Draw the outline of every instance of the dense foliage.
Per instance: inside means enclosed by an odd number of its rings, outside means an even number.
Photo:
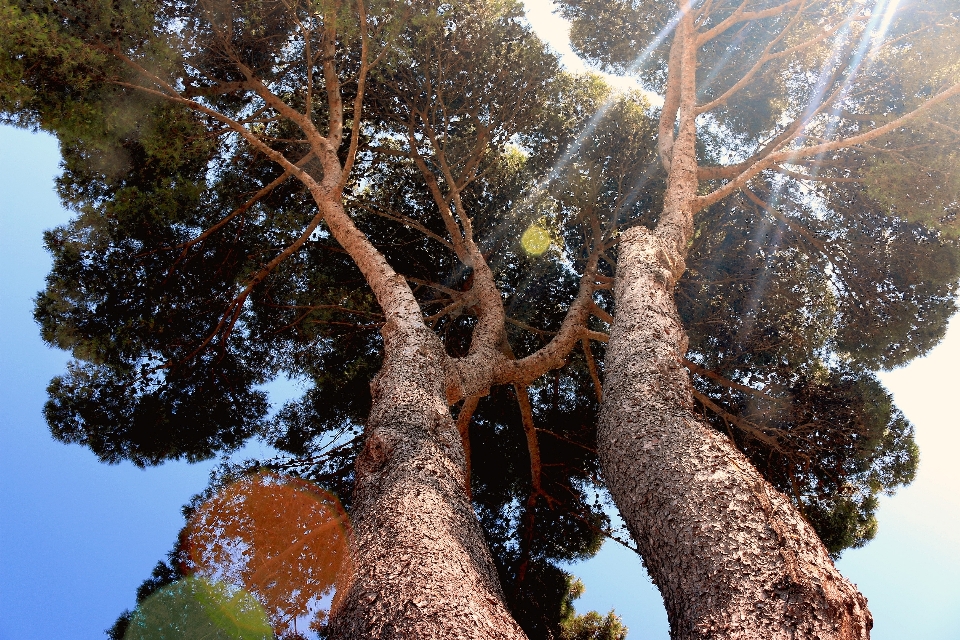
[[[476,319],[467,296],[473,275],[455,258],[432,191],[458,185],[509,315],[508,347],[518,357],[530,354],[556,332],[576,291],[591,226],[601,227],[611,246],[602,273],[614,276],[617,232],[630,225],[656,223],[666,176],[654,149],[656,111],[642,94],[615,95],[596,77],[570,77],[526,26],[517,2],[369,3],[366,41],[380,62],[370,72],[361,115],[352,111],[358,85],[360,32],[353,3],[169,2],[1,0],[0,9],[0,110],[6,122],[53,132],[60,139],[64,168],[56,187],[75,218],[44,239],[55,263],[35,308],[44,341],[74,354],[67,371],[51,382],[45,415],[56,438],[88,447],[107,463],[128,460],[145,467],[173,459],[199,460],[234,451],[254,437],[277,449],[277,457],[231,468],[234,474],[264,466],[312,481],[335,494],[349,511],[353,467],[370,401],[369,382],[380,366],[382,315],[356,266],[323,227],[240,296],[266,263],[305,232],[316,212],[308,191],[262,151],[194,103],[244,122],[261,139],[318,175],[321,170],[293,124],[241,89],[251,78],[272,85],[287,103],[320,123],[330,117],[326,104],[307,93],[304,42],[296,39],[306,16],[337,16],[344,26],[336,45],[344,106],[359,123],[341,142],[358,148],[345,203],[357,225],[414,287],[425,316],[452,355],[466,353]],[[772,172],[702,213],[677,299],[690,339],[689,359],[702,409],[805,514],[832,553],[864,544],[876,533],[876,496],[912,481],[918,458],[911,427],[873,374],[923,354],[939,341],[954,310],[960,263],[955,239],[956,150],[920,127],[890,136],[910,139],[909,151],[837,153],[822,170],[839,179],[812,190]],[[579,589],[560,564],[593,556],[609,531],[595,446],[597,400],[594,373],[602,374],[602,344],[584,345],[563,368],[529,387],[542,473],[532,478],[528,432],[514,387],[494,388],[473,413],[470,429],[472,497],[514,616],[531,638],[621,638],[625,632],[613,617],[573,617],[571,603]],[[578,51],[611,69],[636,72],[656,92],[664,89],[666,54],[661,46],[639,67],[634,58],[671,22],[661,3],[571,0],[563,4]],[[704,159],[748,155],[795,97],[811,90],[806,79],[770,72],[716,115],[700,152]],[[771,24],[757,22],[716,41],[714,62],[699,68],[707,101],[750,63],[747,53],[763,47]],[[890,113],[906,108],[920,88],[907,55],[885,61],[899,84],[889,86]],[[301,382],[305,393],[272,413],[263,385],[281,376]],[[159,567],[137,599],[182,576],[175,561]],[[599,292],[594,331],[613,310],[608,292]],[[193,103],[165,99],[157,77]],[[522,241],[532,229],[546,239],[535,252]],[[943,174],[914,170],[923,161],[943,168]],[[938,35],[938,61],[953,61]],[[931,196],[910,203],[914,184]],[[869,99],[850,108],[873,114]],[[242,74],[227,50],[247,63]]]

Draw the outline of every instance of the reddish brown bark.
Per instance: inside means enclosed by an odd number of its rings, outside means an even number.
[[[662,248],[653,233],[640,228],[629,230],[621,244],[616,293],[617,312],[607,348],[605,390],[599,433],[599,450],[607,484],[665,602],[674,640],[780,638],[841,639],[867,638],[872,622],[864,597],[835,568],[819,538],[785,496],[768,484],[729,440],[694,415],[689,376],[681,361],[687,342],[672,295],[673,281],[661,258]]]
[[[670,166],[663,213],[655,230],[633,227],[621,236],[614,293],[616,311],[606,352],[604,390],[598,434],[598,448],[607,485],[655,583],[662,591],[674,639],[866,639],[873,622],[864,597],[838,572],[814,530],[784,495],[768,484],[726,436],[714,430],[694,413],[691,380],[683,363],[688,341],[673,298],[674,285],[683,272],[688,242],[693,232],[693,216],[699,204],[696,153],[696,41],[693,16],[690,12],[680,21],[670,60],[683,60],[673,83],[680,96],[676,114],[664,112],[670,121],[660,128],[674,131],[675,116],[679,123],[676,139],[666,143]]]
[[[353,512],[355,569],[345,579],[337,596],[330,633],[332,638],[525,638],[506,608],[494,566],[473,510],[464,490],[465,459],[460,436],[446,404],[444,373],[447,359],[439,339],[425,327],[404,327],[388,324],[384,329],[386,362],[373,384],[374,405],[366,426],[366,443],[358,462]]]

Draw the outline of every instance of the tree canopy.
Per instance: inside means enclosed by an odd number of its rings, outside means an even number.
[[[279,456],[233,467],[204,497],[241,474],[266,468],[310,481],[335,495],[348,513],[371,402],[371,383],[383,363],[385,309],[332,213],[317,207],[318,192],[339,200],[354,226],[410,286],[423,318],[453,357],[469,359],[490,320],[490,290],[505,309],[505,332],[494,340],[503,356],[528,368],[456,398],[470,494],[513,615],[529,637],[616,638],[624,633],[613,618],[572,616],[577,584],[560,564],[592,556],[610,530],[595,442],[619,235],[632,226],[655,227],[661,214],[670,159],[663,154],[663,112],[678,108],[669,79],[673,3],[606,0],[561,1],[576,51],[606,69],[635,75],[666,102],[655,108],[644,93],[616,94],[597,77],[569,75],[525,22],[518,1],[408,2],[32,0],[1,0],[0,110],[6,122],[57,134],[64,161],[57,192],[76,217],[44,238],[55,263],[34,312],[45,341],[74,355],[65,373],[51,381],[45,415],[55,438],[89,447],[101,460],[150,466],[174,459],[200,460],[236,450],[255,437],[275,448]],[[701,125],[697,149],[705,201],[675,295],[690,342],[684,364],[694,377],[697,409],[746,454],[765,478],[794,502],[834,556],[875,536],[877,496],[912,481],[918,461],[912,428],[874,375],[925,353],[939,341],[956,307],[960,189],[956,163],[960,108],[947,92],[958,81],[958,20],[947,1],[907,7],[884,1],[859,12],[857,2],[707,2],[699,29],[708,34],[696,70]],[[263,385],[281,375],[303,382],[304,394],[272,413]],[[183,576],[176,550],[138,599]],[[893,123],[887,132],[854,148],[832,144]],[[802,142],[792,151],[777,148],[787,138]]]

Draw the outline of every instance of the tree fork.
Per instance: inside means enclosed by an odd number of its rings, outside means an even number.
[[[507,610],[495,568],[464,487],[466,463],[460,435],[447,406],[444,383],[447,357],[438,338],[427,327],[387,323],[384,328],[385,362],[372,385],[373,405],[365,430],[365,445],[357,461],[353,513],[353,566],[345,571],[333,605],[330,638],[521,639],[526,638]]]

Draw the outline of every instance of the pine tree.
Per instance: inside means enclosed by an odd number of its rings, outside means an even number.
[[[738,10],[716,1],[671,18],[658,3],[567,2],[577,47],[614,68],[634,70],[667,98],[657,124],[643,95],[615,96],[594,77],[570,78],[524,24],[516,3],[164,2],[6,2],[0,3],[0,106],[8,122],[57,133],[65,162],[59,192],[78,217],[46,237],[56,262],[35,312],[45,340],[75,355],[67,373],[52,381],[46,416],[57,438],[86,445],[106,462],[209,458],[259,436],[281,451],[281,458],[255,463],[312,481],[337,495],[350,514],[355,532],[350,573],[326,632],[332,637],[522,637],[621,633],[612,618],[569,621],[570,578],[556,563],[594,554],[609,524],[594,492],[608,486],[667,604],[675,637],[744,637],[786,626],[812,637],[854,637],[870,624],[863,600],[836,572],[828,556],[872,538],[877,494],[910,482],[918,460],[911,429],[871,372],[920,355],[939,340],[954,306],[958,270],[950,170],[905,180],[899,167],[948,166],[952,151],[929,127],[955,129],[952,76],[949,15],[891,14],[892,45],[869,51],[870,66],[831,53],[832,38],[856,51],[870,20],[839,6],[794,1]],[[270,418],[261,384],[282,374],[305,381],[306,393]],[[677,27],[639,71],[628,63],[663,27]],[[708,125],[695,129],[696,100],[712,109]],[[937,73],[916,74],[920,54],[935,60]],[[770,607],[736,608],[764,591]],[[695,65],[694,30],[710,64]],[[810,591],[814,572],[836,588]],[[823,100],[810,114],[802,108],[811,94]],[[917,184],[943,185],[918,199]]]

